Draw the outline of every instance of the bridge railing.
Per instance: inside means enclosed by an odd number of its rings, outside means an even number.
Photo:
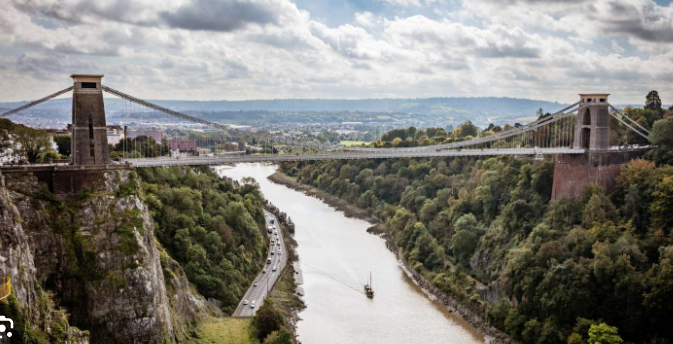
[[[345,149],[352,151],[366,151],[371,152],[397,150],[398,151],[412,151],[456,149],[470,147],[485,147],[510,148],[520,146],[532,148],[533,147],[551,147],[553,142],[549,140],[559,140],[558,135],[553,136],[554,132],[558,132],[563,129],[562,135],[563,143],[571,142],[573,131],[569,130],[568,120],[581,109],[580,102],[577,102],[549,116],[537,120],[533,122],[491,135],[469,140],[436,145],[401,148],[369,148],[353,147]],[[538,131],[542,131],[547,136],[539,137],[536,136]],[[563,120],[567,120],[559,123],[558,122]]]

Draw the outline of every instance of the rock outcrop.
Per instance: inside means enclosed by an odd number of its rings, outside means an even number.
[[[156,343],[179,341],[186,332],[185,327],[207,310],[207,302],[192,292],[181,267],[156,246],[154,234],[154,222],[140,196],[140,187],[135,173],[131,171],[104,172],[105,178],[97,191],[57,197],[49,192],[47,187],[30,174],[7,177],[5,187],[0,188],[0,229],[2,233],[0,260],[5,259],[2,272],[11,274],[17,298],[23,312],[32,324],[41,325],[37,310],[38,288],[53,292],[55,303],[70,314],[69,323],[89,332],[93,343]]]

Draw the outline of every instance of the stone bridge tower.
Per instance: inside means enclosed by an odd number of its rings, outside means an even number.
[[[71,165],[107,165],[109,158],[109,150],[107,138],[107,132],[104,105],[101,82],[103,75],[93,75],[75,74],[71,76],[74,82],[72,110],[72,122],[71,161]]]
[[[580,109],[576,118],[574,141],[573,148],[582,148],[590,151],[605,150],[610,148],[610,116],[607,101],[609,94],[580,94]]]
[[[611,149],[610,140],[610,114],[608,104],[608,94],[580,94],[580,106],[576,119],[574,134],[573,148],[586,150],[584,155],[557,155],[555,159],[552,199],[567,198],[579,199],[586,187],[593,184],[601,186],[608,194],[615,190],[616,178],[619,174],[623,165],[642,155],[643,151],[616,150]]]

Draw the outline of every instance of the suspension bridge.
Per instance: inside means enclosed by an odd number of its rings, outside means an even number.
[[[290,154],[268,154],[243,155],[237,154],[190,157],[168,157],[123,158],[122,163],[136,167],[191,165],[213,165],[252,162],[269,162],[401,158],[432,157],[499,156],[504,155],[541,157],[547,155],[556,155],[557,170],[582,171],[589,182],[596,182],[610,186],[609,180],[616,173],[614,168],[641,154],[649,146],[610,146],[610,123],[612,119],[647,140],[650,131],[607,102],[609,94],[580,94],[579,101],[561,110],[527,124],[513,127],[493,134],[457,142],[427,146],[379,148],[355,147],[323,150],[319,152]],[[231,130],[229,126],[193,116],[146,101],[101,84],[103,75],[72,75],[74,85],[67,88],[3,113],[0,117],[7,117],[69,92],[73,91],[71,156],[69,164],[53,164],[53,168],[90,169],[102,168],[110,169],[110,165],[120,164],[110,160],[103,92],[116,96],[134,104],[172,116],[178,119],[203,125],[219,130]],[[585,181],[559,188],[560,196],[577,193],[576,189],[585,185]]]

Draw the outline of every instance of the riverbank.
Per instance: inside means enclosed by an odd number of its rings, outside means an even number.
[[[268,177],[268,179],[275,183],[283,185],[295,190],[300,191],[308,195],[319,199],[339,211],[344,212],[347,217],[350,217],[364,220],[373,225],[379,224],[380,223],[379,219],[371,214],[366,210],[360,208],[336,196],[332,195],[312,186],[303,184],[299,182],[294,178],[286,175],[281,172],[276,172]]]
[[[299,183],[296,179],[286,175],[281,172],[277,172],[268,177],[269,180],[319,199],[338,210],[343,211],[346,216],[364,220],[373,225],[367,231],[372,234],[378,235],[385,239],[387,248],[395,253],[405,274],[411,278],[415,284],[421,288],[431,300],[440,302],[452,313],[457,315],[488,338],[486,343],[513,343],[506,334],[490,325],[484,317],[474,312],[467,306],[463,305],[453,298],[443,293],[420,273],[412,269],[404,259],[402,254],[395,244],[385,225],[367,211],[319,189],[312,186]]]

